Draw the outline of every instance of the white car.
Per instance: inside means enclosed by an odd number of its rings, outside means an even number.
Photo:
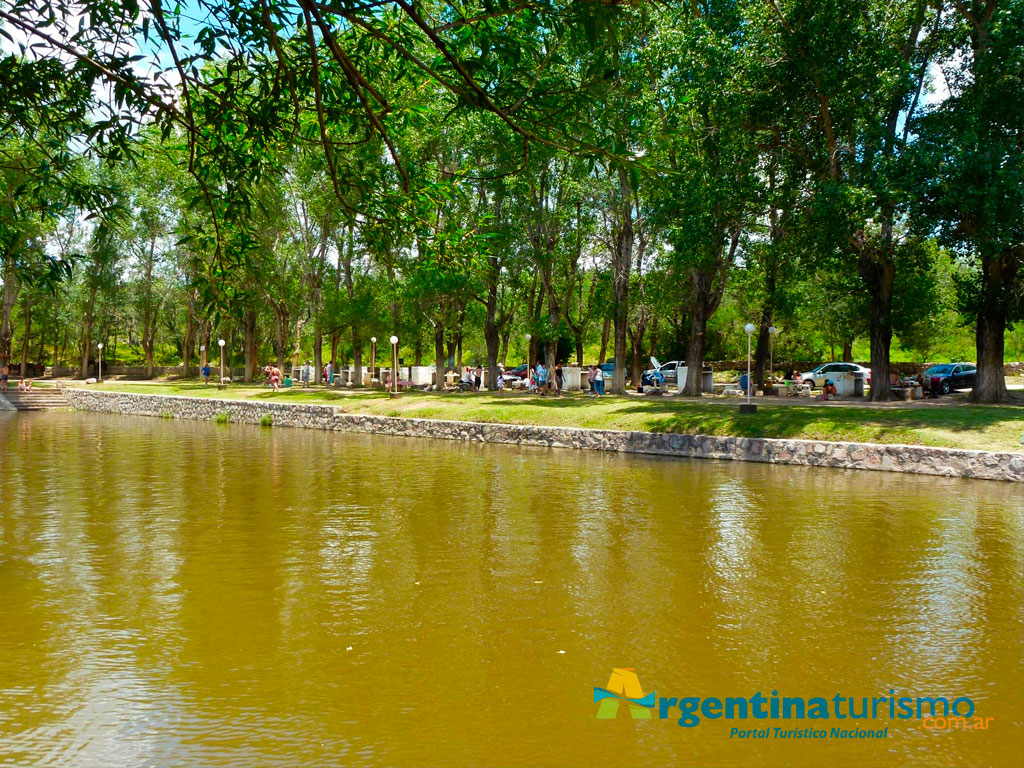
[[[675,385],[677,381],[677,369],[681,367],[685,367],[685,361],[674,360],[662,364],[653,355],[650,360],[653,367],[643,372],[641,378],[641,383],[645,386],[652,385],[654,372],[660,373],[664,383]]]
[[[820,388],[824,386],[825,380],[834,374],[860,372],[864,374],[865,384],[870,386],[871,378],[871,370],[867,368],[854,363],[840,362],[833,362],[820,365],[811,371],[800,374],[802,378],[805,382],[811,382],[813,388]]]

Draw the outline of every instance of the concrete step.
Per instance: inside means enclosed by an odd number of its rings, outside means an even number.
[[[7,402],[17,410],[24,411],[44,410],[69,407],[69,403],[60,391],[52,390],[35,390],[31,392],[22,392],[10,389],[1,395],[6,398]]]

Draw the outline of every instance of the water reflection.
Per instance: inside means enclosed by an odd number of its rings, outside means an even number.
[[[282,763],[626,765],[1003,765],[1021,752],[1024,541],[1022,490],[1002,484],[865,473],[699,462],[74,414],[0,415],[0,755],[10,762],[72,765],[182,763],[213,765]],[[899,725],[888,743],[736,743],[720,721],[685,730],[670,722],[597,722],[589,694],[614,665],[636,667],[644,684],[664,695],[743,695],[776,689],[787,695],[885,695],[890,690],[965,693],[1004,727],[990,734],[924,734]]]

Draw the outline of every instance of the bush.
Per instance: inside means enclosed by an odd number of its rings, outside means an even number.
[[[217,413],[213,418],[214,423],[221,424],[226,424],[230,422],[230,414],[226,413]]]
[[[273,423],[273,419],[272,414],[268,413],[263,415],[260,421],[261,426],[267,427],[271,427]]]

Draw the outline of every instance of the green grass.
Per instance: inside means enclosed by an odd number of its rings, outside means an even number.
[[[902,443],[998,451],[1024,452],[1024,407],[971,405],[958,398],[876,406],[860,404],[799,404],[759,398],[757,414],[739,415],[738,399],[712,398],[689,400],[629,396],[594,399],[578,394],[555,398],[512,394],[467,393],[449,394],[407,392],[395,401],[378,391],[341,392],[318,389],[291,389],[273,393],[264,388],[236,386],[223,390],[190,382],[168,383],[105,382],[100,389],[143,393],[329,404],[342,407],[344,412],[481,422],[597,428],[735,436],[795,438],[884,443]]]

